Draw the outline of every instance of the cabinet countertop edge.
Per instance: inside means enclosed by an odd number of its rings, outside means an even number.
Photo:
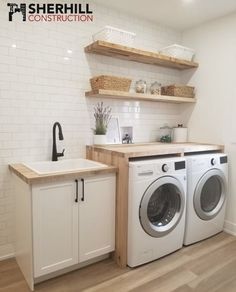
[[[46,183],[55,182],[59,180],[66,180],[80,178],[87,176],[91,176],[110,173],[114,173],[117,172],[117,167],[112,166],[108,165],[107,167],[90,169],[86,170],[74,171],[68,171],[57,173],[43,174],[39,174],[28,168],[24,165],[20,163],[18,164],[10,164],[9,166],[9,170],[16,175],[21,179],[28,184],[42,183]]]

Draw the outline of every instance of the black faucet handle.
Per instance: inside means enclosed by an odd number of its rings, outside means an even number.
[[[58,157],[60,157],[64,156],[65,149],[64,148],[62,152],[57,154]]]

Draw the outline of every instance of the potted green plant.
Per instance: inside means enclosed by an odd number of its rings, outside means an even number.
[[[93,128],[94,134],[94,144],[106,144],[106,136],[108,125],[110,121],[111,117],[111,108],[108,106],[104,107],[104,106],[103,102],[99,103],[94,108],[95,128],[94,130]]]

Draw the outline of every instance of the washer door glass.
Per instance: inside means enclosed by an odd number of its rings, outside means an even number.
[[[172,177],[165,176],[161,178],[156,181],[148,188],[143,196],[140,206],[140,221],[143,228],[145,232],[154,237],[159,237],[163,236],[167,234],[173,230],[178,223],[181,218],[184,209],[185,201],[184,191],[182,186],[178,180]]]
[[[212,169],[205,174],[199,181],[195,191],[194,198],[194,207],[197,214],[201,219],[205,220],[209,220],[215,217],[220,211],[224,204],[226,195],[226,179],[224,175],[220,170],[216,169]]]

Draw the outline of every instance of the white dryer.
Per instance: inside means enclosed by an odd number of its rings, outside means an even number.
[[[137,161],[129,163],[129,190],[128,213],[128,266],[133,267],[155,260],[179,249],[183,246],[185,220],[186,194],[186,170],[184,158],[166,158],[164,159],[157,159]]]
[[[184,241],[184,245],[188,245],[207,238],[216,234],[222,231],[224,223],[227,194],[228,169],[227,154],[208,154],[191,156],[186,158],[187,164],[187,199],[186,220],[186,224]]]

